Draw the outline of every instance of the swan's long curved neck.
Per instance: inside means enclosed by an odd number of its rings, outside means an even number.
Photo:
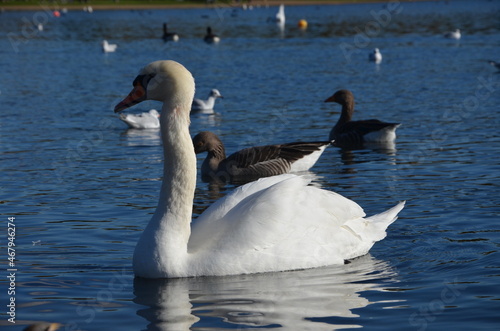
[[[157,209],[155,216],[161,217],[160,223],[180,232],[182,243],[186,245],[190,234],[190,223],[192,215],[192,204],[194,195],[196,180],[196,159],[192,142],[189,132],[189,111],[186,118],[185,113],[179,110],[171,111],[163,108],[161,117],[161,131],[164,153],[164,160],[163,179],[161,191]],[[163,107],[167,108],[176,106],[165,103]]]
[[[196,180],[196,159],[192,142],[189,132],[189,111],[183,111],[168,103],[164,103],[160,119],[164,156],[163,180],[157,208],[153,216],[143,233],[138,243],[135,251],[134,262],[138,269],[148,271],[150,275],[152,270],[160,268],[163,275],[170,270],[182,270],[187,259],[187,246],[190,235],[190,225],[192,214],[192,209]],[[143,255],[148,256],[147,262],[140,259]]]

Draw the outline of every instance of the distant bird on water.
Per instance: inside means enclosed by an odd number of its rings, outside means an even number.
[[[194,99],[192,104],[191,111],[194,112],[199,112],[212,111],[212,114],[214,108],[216,99],[219,98],[223,98],[223,97],[217,89],[212,89],[207,100],[198,99]]]
[[[330,140],[335,140],[334,145],[339,146],[359,146],[366,142],[375,142],[380,143],[387,142],[391,142],[395,140],[396,136],[395,132],[400,123],[388,123],[375,119],[355,121],[350,121],[354,112],[354,95],[348,90],[340,90],[324,101],[327,102],[336,102],[342,106],[341,116],[336,124],[331,131],[329,137]]]
[[[448,32],[444,34],[444,36],[445,38],[458,40],[461,39],[461,33],[459,29],[457,29],[454,31]]]
[[[206,34],[204,38],[204,41],[209,44],[219,43],[220,41],[220,37],[212,32],[212,28],[211,27],[207,27],[206,32]]]
[[[179,40],[179,36],[177,33],[173,32],[168,32],[168,30],[167,23],[163,23],[163,34],[162,38],[165,42],[169,41],[173,41],[176,42]]]
[[[270,145],[246,148],[232,154],[226,158],[224,145],[218,136],[211,132],[207,131],[199,132],[193,139],[193,142],[196,154],[208,152],[208,154],[202,165],[201,170],[203,181],[212,181],[215,179],[241,183],[255,180],[259,178],[273,176],[292,172],[309,170],[316,162],[327,146],[332,143],[328,141],[314,142],[298,142],[275,145]]]
[[[103,40],[102,43],[102,49],[104,53],[116,52],[117,45],[115,44],[109,44],[107,40]]]
[[[376,63],[380,63],[382,60],[382,55],[379,50],[378,48],[375,48],[372,53],[369,54],[369,60]]]
[[[276,23],[284,25],[286,20],[285,13],[284,9],[285,9],[284,3],[283,5],[282,3],[279,7],[278,13],[276,14],[275,19]]]

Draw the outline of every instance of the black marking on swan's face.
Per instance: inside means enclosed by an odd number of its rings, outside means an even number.
[[[141,102],[147,99],[147,95],[148,85],[150,83],[151,79],[155,77],[155,74],[145,74],[141,75],[138,75],[134,80],[132,84],[133,88],[127,97],[115,106],[114,112],[119,112]]]
[[[143,74],[137,76],[132,83],[134,87],[139,86],[143,87],[147,92],[147,87],[152,78],[154,78],[156,74]]]

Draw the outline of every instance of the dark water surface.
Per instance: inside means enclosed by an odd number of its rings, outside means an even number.
[[[20,330],[32,320],[64,322],[63,330],[205,330],[255,328],[281,328],[293,330],[326,330],[350,328],[425,330],[480,330],[500,328],[500,231],[499,178],[500,76],[487,60],[500,60],[500,1],[452,1],[359,5],[286,7],[287,22],[283,30],[267,20],[277,8],[256,8],[250,12],[221,6],[217,9],[69,12],[56,20],[42,8],[35,12],[5,12],[0,14],[0,154],[1,160],[0,221],[0,325],[7,330]],[[309,173],[316,184],[355,200],[369,215],[386,209],[402,199],[408,204],[388,231],[388,237],[374,246],[370,254],[345,265],[302,271],[228,277],[149,281],[134,280],[130,262],[136,241],[156,207],[161,177],[162,158],[159,132],[128,130],[111,109],[130,90],[132,80],[142,66],[157,59],[172,59],[181,62],[195,75],[198,97],[206,97],[212,88],[218,88],[225,98],[216,103],[216,115],[193,115],[191,133],[209,129],[221,136],[229,152],[255,145],[304,140],[324,140],[339,116],[340,106],[322,102],[341,87],[352,90],[356,98],[356,118],[373,118],[402,123],[395,146],[376,146],[351,152],[330,147]],[[195,215],[234,186],[213,187],[198,180],[194,205]],[[8,230],[15,228],[15,295],[9,294]],[[162,43],[161,26],[165,20],[182,37],[178,43]],[[208,24],[223,38],[220,44],[212,47],[201,41]],[[366,60],[372,48],[379,47],[385,59],[378,66]],[[116,53],[102,55],[99,43],[104,39],[119,45]],[[9,298],[16,298],[16,325],[8,322]],[[458,41],[442,38],[444,32],[461,28],[463,37]],[[146,102],[130,110],[136,112],[161,107],[157,102]],[[303,32],[295,26],[299,19],[306,18],[310,26]],[[43,32],[33,30],[32,22],[46,22]],[[15,217],[14,225],[8,225],[8,217]]]

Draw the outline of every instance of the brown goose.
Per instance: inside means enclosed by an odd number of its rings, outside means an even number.
[[[339,103],[342,107],[341,115],[338,121],[331,131],[329,137],[330,140],[335,140],[334,144],[337,146],[344,146],[361,145],[365,142],[391,142],[396,139],[395,129],[401,125],[400,123],[387,123],[375,119],[355,121],[350,121],[354,112],[354,95],[348,90],[340,90],[324,101],[327,102],[334,102]]]
[[[305,171],[311,168],[316,162],[325,149],[331,142],[324,141],[318,142],[298,142],[276,145],[270,145],[247,148],[234,153],[226,158],[225,149],[223,144],[219,137],[213,133],[208,131],[202,131],[193,138],[193,142],[196,154],[209,152],[201,167],[202,179],[205,181],[211,181],[215,179],[233,182],[245,182],[255,180],[262,177],[267,177],[297,171]]]

